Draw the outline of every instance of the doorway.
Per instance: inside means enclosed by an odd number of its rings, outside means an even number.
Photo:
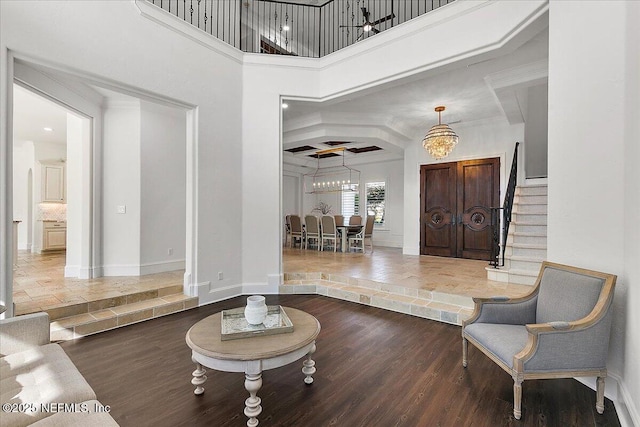
[[[482,260],[490,260],[492,239],[491,226],[491,207],[499,206],[499,188],[500,158],[488,158],[484,159],[424,165],[421,166],[420,173],[420,234],[420,254]]]

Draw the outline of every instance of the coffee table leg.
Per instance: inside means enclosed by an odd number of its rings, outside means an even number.
[[[193,376],[191,383],[196,386],[193,394],[200,395],[204,393],[204,387],[202,387],[202,383],[203,385],[207,379],[206,374],[205,376],[206,371],[205,371],[200,363],[194,361],[196,364],[196,370],[194,370],[192,374]]]
[[[262,387],[262,382],[261,371],[256,374],[245,373],[245,388],[250,393],[250,397],[246,399],[245,404],[246,405],[244,413],[250,419],[246,422],[248,427],[253,427],[257,426],[259,422],[257,416],[262,412],[261,399],[257,395],[258,390]]]
[[[312,375],[316,372],[315,363],[316,362],[311,359],[311,355],[316,351],[315,341],[309,352],[303,364],[302,372],[306,375],[304,382],[309,385],[313,383],[314,379],[313,380]]]

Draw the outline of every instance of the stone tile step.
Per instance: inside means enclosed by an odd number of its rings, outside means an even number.
[[[530,195],[548,195],[548,185],[530,185],[528,186],[520,186],[516,187],[515,195],[523,195],[521,194]]]
[[[540,258],[536,258],[520,256],[512,256],[509,260],[509,264],[508,266],[509,270],[517,270],[531,271],[537,274],[544,259]]]
[[[153,289],[125,294],[115,295],[111,297],[101,298],[80,303],[66,304],[61,304],[50,306],[46,306],[39,309],[35,308],[28,312],[47,311],[51,320],[55,320],[105,309],[152,299],[161,298],[168,295],[181,294],[183,289],[181,284],[171,285]],[[29,314],[26,312],[21,312],[17,314]],[[16,304],[16,312],[20,308]]]
[[[521,232],[542,233],[546,233],[547,229],[547,224],[535,224],[519,222],[512,222],[509,229],[511,233],[511,231],[520,233]]]
[[[514,233],[509,233],[507,240],[507,245],[514,244],[524,244],[541,245],[546,247],[547,243],[547,237],[545,234],[535,233],[528,233],[516,232]]]
[[[513,213],[518,214],[547,214],[547,204],[531,204],[519,203],[513,205]]]
[[[530,213],[532,212],[518,212],[514,210],[512,213],[512,221],[517,221],[538,224],[547,224],[547,212]]]
[[[510,258],[515,257],[523,257],[535,259],[546,259],[547,253],[546,247],[538,248],[527,248],[507,246],[505,252],[505,256]]]
[[[376,307],[424,318],[457,325],[461,325],[462,320],[470,316],[473,310],[473,302],[471,298],[457,295],[450,295],[437,292],[425,291],[419,295],[418,290],[409,291],[405,288],[392,286],[393,291],[341,282],[336,282],[324,279],[304,279],[300,278],[296,280],[285,280],[284,284],[279,287],[280,294],[316,294]]]
[[[50,337],[52,342],[69,340],[101,332],[134,323],[159,317],[197,307],[198,303],[198,297],[190,297],[180,293],[164,295],[163,296],[97,310],[55,319],[52,319],[50,327]]]
[[[547,205],[548,200],[548,196],[546,194],[542,195],[531,194],[517,194],[514,198],[514,203],[521,204],[540,204]]]
[[[500,282],[525,285],[534,285],[538,274],[538,272],[533,270],[521,270],[505,268],[495,269],[487,267],[487,275],[488,279]]]

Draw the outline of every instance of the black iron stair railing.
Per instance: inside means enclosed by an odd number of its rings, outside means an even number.
[[[506,245],[511,218],[517,180],[518,150],[519,142],[516,142],[510,173],[504,200],[502,207],[491,207],[491,214],[492,239],[490,265],[497,268],[505,265],[505,255]],[[500,211],[502,211],[502,229],[500,229]],[[502,240],[499,239],[502,234]]]

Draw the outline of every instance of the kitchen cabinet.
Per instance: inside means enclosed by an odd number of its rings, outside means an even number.
[[[42,250],[57,250],[66,249],[66,240],[67,228],[65,222],[43,221],[43,246]]]
[[[66,203],[65,178],[65,168],[63,164],[42,164],[42,202]]]

